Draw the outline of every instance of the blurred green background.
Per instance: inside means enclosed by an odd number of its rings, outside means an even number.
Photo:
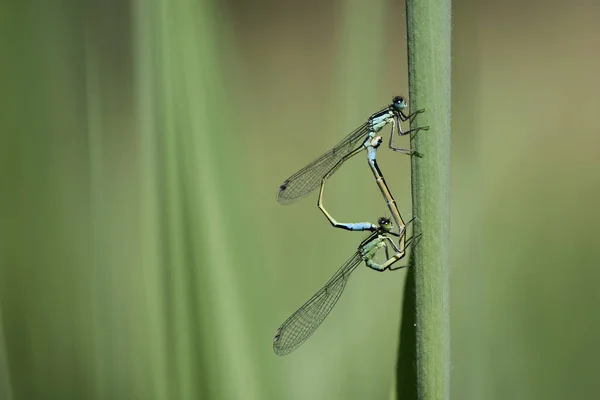
[[[364,235],[332,229],[315,207],[316,193],[288,208],[275,203],[276,188],[288,176],[328,148],[396,95],[407,93],[404,3],[385,0],[300,1],[110,0],[102,1],[4,1],[0,15],[0,370],[0,400],[59,399],[390,399],[394,372],[405,271],[382,274],[358,268],[337,308],[309,342],[287,357],[274,356],[271,346],[275,328],[323,284],[354,250]],[[600,108],[600,2],[458,0],[453,3],[452,255],[451,286],[452,396],[457,399],[536,399],[597,398],[600,392],[599,248],[600,138],[596,114]],[[375,221],[386,210],[364,160],[358,157],[333,176],[326,195],[328,208],[340,221]],[[381,166],[404,215],[410,216],[409,158],[381,150]]]

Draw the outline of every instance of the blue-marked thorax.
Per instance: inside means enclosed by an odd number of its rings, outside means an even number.
[[[365,260],[373,258],[378,250],[383,247],[384,247],[383,237],[380,236],[376,239],[375,239],[364,245],[362,249],[361,248],[362,255]]]
[[[369,129],[372,136],[379,131],[387,124],[392,120],[394,116],[393,112],[389,110],[386,110],[372,115],[369,119]]]

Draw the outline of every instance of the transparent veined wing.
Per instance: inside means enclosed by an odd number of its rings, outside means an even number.
[[[280,204],[289,204],[309,193],[320,185],[322,179],[342,158],[350,153],[362,144],[369,132],[368,123],[365,123],[359,127],[344,138],[334,147],[304,167],[282,183],[278,189],[277,200]]]
[[[350,259],[346,261],[327,283],[327,284],[322,288],[299,309],[284,322],[277,331],[274,338],[273,347],[276,354],[281,355],[285,355],[293,351],[309,338],[328,315],[337,302],[343,291],[350,275],[364,259],[358,251]]]

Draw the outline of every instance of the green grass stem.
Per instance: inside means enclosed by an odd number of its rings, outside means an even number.
[[[398,398],[416,397],[420,399],[448,399],[450,388],[449,285],[449,188],[451,77],[451,2],[447,0],[406,0],[409,73],[410,110],[426,109],[425,113],[418,116],[412,127],[429,125],[430,130],[417,132],[411,141],[412,147],[424,157],[412,157],[412,197],[414,221],[414,233],[423,234],[413,252],[413,266],[405,294],[406,299],[404,319],[412,324],[403,323],[401,336],[404,341],[401,345],[401,356],[398,368]],[[416,392],[407,379],[407,364],[416,374]],[[412,351],[407,351],[411,336],[407,329],[414,330]],[[408,307],[413,304],[413,316],[407,319]]]

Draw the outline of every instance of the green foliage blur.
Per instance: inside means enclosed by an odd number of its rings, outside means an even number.
[[[397,94],[407,93],[404,4],[387,0],[322,2],[172,0],[30,1],[4,3],[0,20],[0,400],[75,399],[389,399],[392,390],[405,271],[381,274],[358,268],[334,312],[311,339],[290,356],[277,357],[270,346],[277,326],[309,298],[355,250],[364,235],[332,229],[316,208],[316,193],[287,208],[275,203],[276,188],[288,176],[327,149]],[[598,244],[600,176],[599,84],[600,2],[455,1],[453,18],[452,249],[451,279],[452,393],[455,399],[582,399],[598,397],[600,251]],[[373,221],[387,212],[363,159],[359,156],[334,175],[326,193],[327,206],[339,221]],[[410,218],[409,158],[381,150],[381,166],[404,215]]]

